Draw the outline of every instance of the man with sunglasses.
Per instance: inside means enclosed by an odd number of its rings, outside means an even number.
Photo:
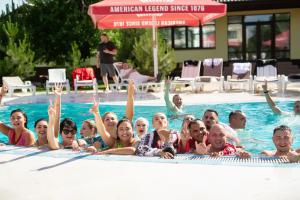
[[[277,106],[271,97],[269,93],[267,82],[267,81],[264,82],[266,83],[262,86],[264,94],[265,94],[266,99],[269,106],[275,114],[291,114],[291,113],[283,111]],[[299,115],[300,115],[300,101],[298,100],[299,101],[295,101],[294,106],[294,114]]]

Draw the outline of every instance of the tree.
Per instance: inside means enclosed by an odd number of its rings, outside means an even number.
[[[152,34],[151,29],[147,29],[143,35],[138,39],[135,40],[134,49],[133,48],[133,53],[135,60],[132,60],[133,63],[141,73],[154,75],[154,69],[152,45],[153,44],[152,39]],[[175,54],[173,49],[164,41],[162,37],[158,34],[158,58],[159,72],[163,74],[163,75],[167,75],[171,73],[170,72],[174,70],[176,66],[175,59]]]
[[[19,27],[17,23],[12,23],[10,18],[2,27],[7,37],[8,41],[5,51],[6,56],[4,58],[0,63],[1,68],[0,69],[0,73],[2,76],[7,75],[17,75],[23,78],[27,78],[31,77],[35,74],[34,67],[34,52],[30,49],[30,45],[27,34],[25,33],[22,40],[16,40],[19,31]]]

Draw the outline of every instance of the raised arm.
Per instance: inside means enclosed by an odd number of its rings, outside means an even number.
[[[3,83],[0,93],[0,105],[1,107],[2,99],[5,95],[8,89],[7,86],[6,87]]]
[[[54,125],[54,129],[55,137],[58,138],[59,131],[59,127],[61,112],[61,96],[63,87],[61,83],[57,83],[59,84],[55,84],[54,92],[55,94],[54,107],[56,115],[55,116]]]
[[[176,111],[178,110],[175,105],[170,99],[170,94],[169,96],[170,92],[171,80],[169,77],[165,80],[164,96],[165,103],[168,111],[174,112],[178,112]]]
[[[56,117],[56,113],[55,109],[52,105],[52,104],[51,100],[48,109],[49,123],[48,121],[47,135],[48,145],[50,149],[55,150],[59,149],[59,144],[58,137],[56,137],[56,133],[54,131],[54,126]]]
[[[101,117],[99,111],[99,102],[94,99],[94,103],[90,111],[94,116],[96,124],[97,129],[104,141],[109,147],[113,147],[115,143],[115,140],[106,129],[104,125]]]
[[[130,79],[128,86],[128,95],[126,109],[126,117],[131,121],[132,121],[134,114],[134,90],[135,90],[134,86],[134,82],[131,80]]]
[[[267,102],[269,106],[272,110],[273,112],[277,114],[280,114],[284,113],[279,109],[281,108],[277,107],[275,103],[272,99],[269,93],[268,88],[267,82],[266,80],[264,85],[262,85],[262,86],[265,97]]]

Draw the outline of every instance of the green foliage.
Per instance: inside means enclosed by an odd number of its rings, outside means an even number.
[[[151,29],[149,29],[145,31],[145,32],[139,39],[138,41],[136,38],[133,51],[134,57],[135,60],[132,61],[139,71],[140,72],[146,74],[153,75],[154,73],[154,69],[152,43],[153,45],[152,38],[152,33]],[[158,35],[158,57],[159,73],[162,73],[163,75],[167,75],[171,73],[171,71],[175,69],[176,65],[175,60],[175,54],[173,49]]]
[[[0,64],[1,68],[0,73],[2,75],[17,75],[23,78],[27,78],[31,77],[35,74],[34,67],[34,52],[30,49],[30,45],[27,34],[25,32],[23,40],[16,40],[19,31],[19,27],[17,23],[12,23],[10,18],[2,27],[8,39],[8,43],[5,49],[5,55],[4,60],[1,60]]]
[[[81,64],[81,53],[78,46],[76,42],[73,42],[71,46],[72,52],[71,51],[71,56],[70,56],[72,60],[72,66],[80,66]]]

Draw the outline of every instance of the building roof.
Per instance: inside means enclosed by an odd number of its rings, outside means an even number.
[[[274,9],[293,8],[300,8],[300,1],[298,0],[215,0],[218,2],[227,4],[227,8],[228,12],[237,11],[256,10],[265,10]]]

